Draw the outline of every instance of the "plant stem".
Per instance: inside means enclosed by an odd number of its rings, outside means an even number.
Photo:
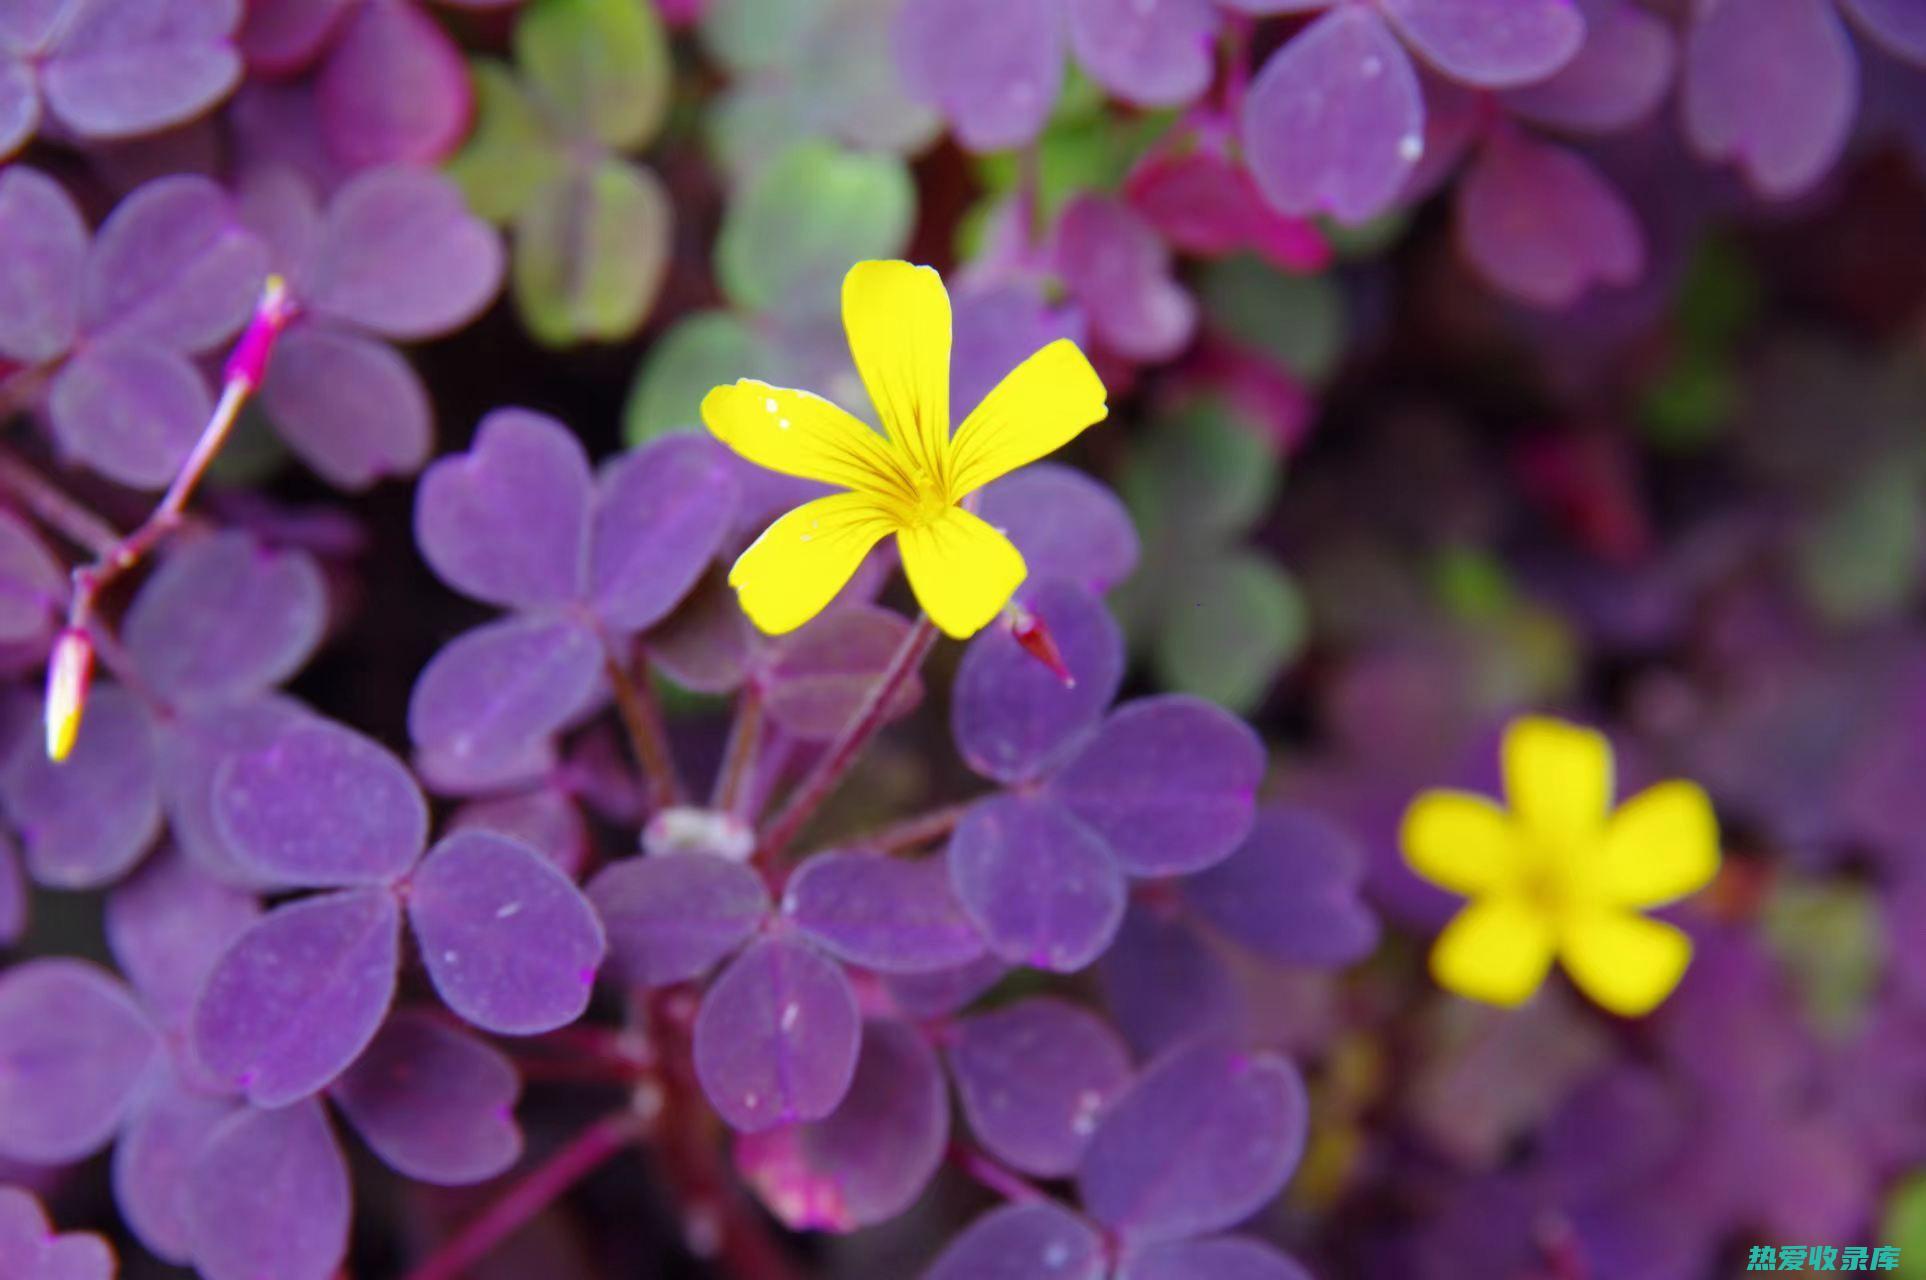
[[[884,853],[893,853],[914,848],[948,836],[971,806],[968,802],[938,807],[879,829],[871,834],[851,840],[849,845]]]
[[[950,1161],[980,1184],[1012,1203],[1023,1204],[1045,1201],[1051,1198],[1037,1186],[984,1153],[961,1143],[952,1143],[948,1153]]]
[[[607,1161],[641,1137],[647,1122],[633,1110],[626,1109],[610,1114],[589,1127],[531,1171],[408,1274],[407,1280],[453,1280],[484,1258],[500,1243]]]
[[[647,782],[647,809],[650,814],[683,801],[683,790],[668,742],[666,727],[648,677],[646,659],[637,651],[632,669],[613,638],[604,634],[605,669],[613,689],[618,710],[632,750]]]
[[[760,694],[752,683],[743,688],[731,727],[723,763],[719,771],[710,802],[712,809],[739,815],[745,796],[745,785],[755,765],[762,738],[763,704]]]
[[[101,518],[59,489],[30,464],[10,451],[0,449],[0,487],[13,495],[42,523],[58,533],[69,542],[98,558],[106,558],[120,541],[121,535]]]
[[[808,776],[803,780],[771,821],[757,850],[757,860],[767,871],[840,782],[882,725],[888,708],[903,683],[918,670],[938,635],[927,615],[919,614],[917,621],[901,642],[862,704]]]

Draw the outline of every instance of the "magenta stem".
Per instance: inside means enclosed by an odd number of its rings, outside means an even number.
[[[683,801],[684,793],[668,741],[666,725],[649,679],[646,660],[638,652],[633,667],[625,660],[616,640],[604,635],[605,669],[615,694],[618,713],[647,786],[647,811],[651,814]]]
[[[748,791],[746,785],[753,773],[762,739],[763,703],[759,691],[752,683],[743,688],[731,726],[723,764],[719,772],[711,799],[711,809],[739,815]]]
[[[879,829],[872,833],[850,840],[849,845],[884,853],[893,853],[915,848],[949,836],[972,805],[966,802],[937,808]]]
[[[904,682],[918,672],[938,633],[926,615],[920,615],[863,701],[835,741],[771,820],[757,849],[757,862],[768,870],[841,781],[883,724],[888,709]]]
[[[646,1122],[634,1111],[625,1110],[608,1115],[581,1133],[530,1172],[408,1274],[407,1280],[454,1280],[490,1254],[494,1248],[583,1179],[642,1136]]]
[[[970,1177],[1011,1203],[1023,1204],[1047,1201],[1051,1198],[1038,1187],[983,1152],[959,1143],[952,1143],[948,1154],[950,1161]]]
[[[119,532],[87,508],[59,489],[30,464],[8,451],[0,450],[0,487],[17,498],[39,521],[71,543],[98,558],[107,557],[122,538]]]

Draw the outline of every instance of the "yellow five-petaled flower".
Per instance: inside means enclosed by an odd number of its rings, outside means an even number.
[[[1719,840],[1712,808],[1702,788],[1688,781],[1667,781],[1640,792],[1613,812],[1614,770],[1610,743],[1593,730],[1546,718],[1522,718],[1507,727],[1500,754],[1510,813],[1485,796],[1437,789],[1418,796],[1405,815],[1401,839],[1408,864],[1423,878],[1471,899],[1440,935],[1431,954],[1431,969],[1439,984],[1466,997],[1501,1005],[1517,1005],[1538,989],[1556,955],[1580,990],[1611,1012],[1634,1017],[1651,1011],[1678,985],[1691,956],[1691,941],[1680,929],[1639,913],[1680,899],[1709,884],[1719,866]]]
[[[829,603],[881,537],[894,533],[912,590],[936,627],[956,638],[971,636],[999,614],[1028,572],[1019,552],[1002,533],[959,505],[984,484],[1052,452],[1107,415],[1104,387],[1082,352],[1070,340],[1055,341],[1031,355],[995,387],[951,435],[949,416],[951,307],[937,272],[900,261],[868,261],[852,267],[842,286],[843,317],[854,361],[886,431],[880,435],[849,413],[816,395],[747,379],[711,390],[701,409],[710,431],[743,457],[770,469],[848,490],[807,503],[778,519],[739,558],[729,574],[745,612],[763,631],[779,635],[806,623]]]

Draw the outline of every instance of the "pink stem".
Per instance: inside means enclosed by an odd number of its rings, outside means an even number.
[[[0,451],[0,488],[14,495],[39,520],[74,545],[82,548],[97,558],[107,557],[122,538],[118,531],[55,486],[24,460],[6,451]]]
[[[920,667],[938,635],[927,615],[920,615],[854,715],[812,771],[796,789],[768,825],[756,854],[758,863],[767,871],[837,786],[884,723],[887,710],[901,687]]]
[[[753,773],[762,739],[763,705],[760,694],[753,684],[747,684],[739,698],[724,757],[711,798],[711,809],[739,815],[746,796],[746,784]]]
[[[615,694],[618,712],[632,749],[647,782],[647,810],[650,814],[683,801],[683,785],[676,771],[661,711],[649,682],[646,661],[638,652],[633,669],[625,660],[614,638],[604,635],[605,669]]]
[[[453,1280],[486,1257],[497,1245],[642,1135],[645,1125],[644,1117],[628,1109],[608,1115],[581,1133],[530,1172],[408,1274],[407,1280]]]
[[[1025,1204],[1046,1201],[1051,1198],[1035,1185],[983,1152],[959,1143],[952,1143],[948,1153],[950,1161],[980,1184],[1012,1203]]]
[[[966,802],[933,809],[849,841],[850,846],[888,853],[912,849],[948,836],[971,806]]]

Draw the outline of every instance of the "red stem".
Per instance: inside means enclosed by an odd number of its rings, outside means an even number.
[[[8,451],[0,450],[0,487],[12,494],[42,523],[76,546],[99,558],[108,557],[121,538],[119,532],[54,485],[27,462]]]
[[[948,1153],[950,1161],[965,1173],[993,1192],[1012,1203],[1023,1204],[1046,1201],[1051,1198],[1035,1185],[986,1154],[961,1143],[952,1143]]]
[[[536,1167],[452,1237],[442,1243],[432,1255],[408,1273],[407,1280],[454,1280],[489,1254],[499,1244],[579,1182],[640,1137],[645,1129],[644,1118],[630,1109],[606,1115]]]
[[[763,705],[760,694],[753,683],[745,686],[738,702],[724,757],[711,798],[711,809],[739,815],[746,797],[746,784],[753,773],[762,739]]]
[[[938,635],[927,615],[920,615],[869,692],[866,699],[812,771],[796,789],[766,828],[755,859],[767,871],[837,786],[883,724],[887,710],[903,683],[918,670]]]
[[[879,829],[872,833],[849,841],[848,845],[884,853],[893,853],[915,848],[948,836],[971,806],[966,802],[937,808]]]
[[[668,742],[666,726],[649,680],[646,659],[637,651],[632,670],[615,639],[604,634],[605,667],[628,740],[647,784],[647,811],[651,814],[683,801],[684,793]]]

